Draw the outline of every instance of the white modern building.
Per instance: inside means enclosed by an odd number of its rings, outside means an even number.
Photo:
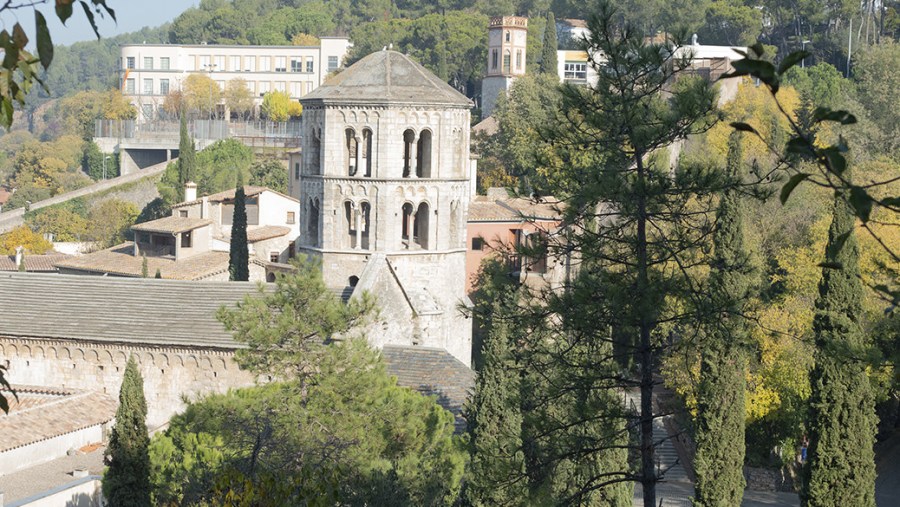
[[[121,46],[120,73],[120,84],[124,93],[138,109],[140,121],[144,121],[156,118],[166,96],[170,91],[179,89],[188,75],[196,73],[206,74],[224,90],[226,83],[233,78],[243,79],[260,104],[266,92],[276,90],[286,92],[294,99],[299,99],[320,85],[329,73],[340,68],[351,44],[347,37],[321,37],[319,46],[278,46],[134,44]]]

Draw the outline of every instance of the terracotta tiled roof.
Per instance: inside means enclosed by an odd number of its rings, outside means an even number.
[[[468,222],[520,222],[524,219],[547,220],[561,220],[560,210],[561,204],[555,198],[542,198],[540,201],[518,197],[498,196],[499,192],[488,192],[492,195],[484,196],[476,196],[469,205]]]
[[[6,204],[11,197],[14,194],[4,187],[0,187],[0,205],[2,205]]]
[[[120,343],[140,343],[169,346],[207,347],[233,349],[242,347],[215,317],[220,306],[233,306],[248,294],[258,294],[259,284],[251,282],[205,282],[54,274],[0,273],[0,315],[2,319],[0,335]]]
[[[26,271],[31,272],[57,272],[55,264],[70,258],[71,256],[64,254],[30,255],[26,253],[24,259]],[[0,271],[17,271],[18,268],[15,262],[15,256],[0,256]]]
[[[256,227],[247,231],[247,238],[250,243],[266,240],[286,235],[291,232],[291,228],[284,226],[274,226],[270,225],[268,226]]]
[[[57,268],[70,269],[101,274],[107,274],[130,277],[141,277],[143,257],[133,255],[133,242],[127,242],[108,249],[81,256],[71,257],[61,262],[56,263]],[[196,255],[176,262],[172,257],[147,257],[148,270],[149,276],[154,276],[158,268],[162,278],[182,280],[200,280],[227,271],[229,256],[228,252],[220,252],[216,251]]]
[[[130,228],[134,231],[149,232],[168,233],[175,234],[189,231],[213,224],[211,220],[198,218],[186,217],[170,216],[154,220],[137,224]]]
[[[65,434],[85,428],[106,423],[113,419],[118,403],[111,397],[103,393],[49,391],[43,388],[15,387],[20,402],[14,403],[9,415],[0,415],[0,433],[3,437],[0,441],[0,452],[5,451]],[[7,390],[3,394],[15,401]]]
[[[412,388],[426,395],[434,395],[441,406],[453,413],[456,419],[456,429],[461,432],[466,428],[462,412],[465,402],[474,388],[475,380],[475,372],[443,349],[409,346],[385,345],[382,352],[389,374],[396,376],[399,385]]]
[[[486,135],[491,136],[497,133],[499,129],[499,123],[494,116],[490,116],[477,124],[472,128],[473,132],[477,134],[482,133]]]

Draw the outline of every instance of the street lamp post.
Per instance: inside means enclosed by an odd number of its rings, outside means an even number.
[[[812,42],[809,40],[802,40],[802,50],[805,51],[805,46],[806,44]],[[801,68],[805,68],[805,56],[801,61]]]

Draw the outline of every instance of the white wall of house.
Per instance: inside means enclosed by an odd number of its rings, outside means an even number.
[[[0,453],[0,475],[8,474],[65,456],[69,449],[78,449],[87,445],[103,441],[102,425],[98,424],[93,426],[29,444]]]

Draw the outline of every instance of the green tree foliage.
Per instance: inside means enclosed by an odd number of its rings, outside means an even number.
[[[133,355],[127,363],[119,396],[119,406],[116,413],[116,418],[106,453],[106,457],[109,467],[103,477],[103,493],[106,500],[110,505],[151,506],[150,469],[150,461],[148,452],[149,438],[145,420],[147,412],[143,380]]]
[[[92,141],[86,141],[84,144],[84,152],[82,158],[82,171],[95,181],[103,179],[105,175],[107,179],[119,176],[120,169],[119,164],[119,156],[115,154],[110,154],[101,152],[98,145]]]
[[[717,214],[717,226],[713,241],[715,250],[709,278],[710,306],[713,311],[708,318],[705,337],[701,342],[700,384],[698,388],[696,431],[697,450],[694,465],[697,478],[694,503],[698,506],[740,506],[745,484],[743,473],[745,430],[745,403],[748,333],[744,315],[753,279],[750,256],[744,244],[743,204],[736,190],[729,190],[721,198]],[[742,157],[739,133],[734,132],[729,142],[728,165],[729,176],[740,179]]]
[[[594,434],[597,442],[591,449],[620,450],[622,435],[615,424],[601,425],[610,433],[598,432],[600,423],[589,416],[592,406],[602,406],[607,413],[616,414],[615,376],[604,372],[630,361],[639,366],[625,384],[639,387],[638,442],[640,461],[634,474],[612,456],[595,455],[595,462],[576,461],[570,484],[577,484],[577,492],[587,493],[597,486],[632,480],[641,483],[645,506],[656,505],[657,472],[653,428],[655,412],[651,402],[655,383],[653,376],[667,347],[666,335],[678,326],[691,324],[675,301],[689,300],[695,286],[687,271],[671,267],[694,263],[711,225],[705,222],[713,206],[715,193],[723,188],[721,175],[707,168],[677,168],[673,178],[667,148],[677,141],[706,130],[717,120],[715,92],[701,79],[682,78],[671,87],[672,95],[660,94],[687,64],[671,57],[671,48],[646,42],[639,32],[622,27],[614,10],[606,2],[589,22],[588,51],[606,56],[596,87],[564,87],[561,109],[566,118],[543,135],[555,153],[547,162],[554,176],[533,187],[539,195],[566,196],[565,220],[580,232],[551,239],[550,250],[564,257],[574,250],[582,258],[580,299],[593,302],[589,313],[569,323],[573,331],[553,341],[576,340],[585,363],[570,368],[571,361],[557,352],[549,364],[561,364],[561,379],[581,388],[572,390],[574,425],[554,430],[575,440],[581,431]],[[604,474],[578,467],[602,463],[608,464]],[[600,378],[576,375],[576,371],[595,370]],[[596,394],[605,387],[608,397]],[[646,68],[661,69],[648,74]],[[567,307],[578,307],[575,299]]]
[[[558,70],[557,68],[558,64],[557,55],[558,41],[555,18],[552,12],[547,12],[547,22],[544,34],[541,52],[540,71],[543,74],[549,74],[556,77]]]
[[[14,140],[7,153],[5,184],[17,190],[5,207],[7,210],[24,206],[26,200],[34,203],[56,195],[83,187],[92,181],[81,172],[82,150],[82,141],[78,137],[66,135],[49,142],[41,142],[29,136]]]
[[[136,118],[137,112],[136,108],[124,97],[119,89],[115,88],[102,91],[96,91],[90,90],[78,92],[62,98],[49,107],[42,117],[45,124],[42,138],[54,139],[62,135],[74,135],[79,136],[88,141],[95,135],[95,120],[123,120]]]
[[[318,359],[326,350],[325,342],[337,336],[344,336],[365,323],[374,310],[374,301],[367,296],[359,299],[353,298],[345,305],[324,285],[319,265],[311,261],[297,264],[297,273],[276,278],[274,293],[261,291],[256,297],[249,296],[234,309],[221,308],[217,316],[239,342],[246,343],[248,347],[237,352],[236,360],[241,367],[257,374],[271,375],[283,379],[305,379],[319,363]]]
[[[0,255],[13,255],[18,247],[23,246],[27,252],[35,254],[43,254],[52,249],[52,245],[40,234],[34,231],[26,225],[21,225],[3,234],[0,234]]]
[[[234,281],[249,281],[249,247],[247,237],[247,226],[246,197],[243,182],[243,178],[239,175],[235,192],[234,205],[230,239],[229,260],[229,280]]]
[[[90,225],[88,235],[100,248],[107,248],[121,243],[125,241],[130,229],[141,211],[132,203],[112,198],[100,202],[92,207],[87,218]]]
[[[200,117],[213,118],[216,116],[217,106],[222,99],[222,91],[219,86],[212,78],[205,74],[199,73],[192,73],[187,76],[182,85],[184,114],[189,114]]]
[[[275,158],[256,158],[250,168],[250,185],[266,187],[286,195],[288,190],[288,171],[283,162]]]
[[[208,195],[233,188],[239,173],[245,182],[251,178],[251,166],[255,160],[252,150],[241,142],[235,139],[224,139],[216,142],[194,155],[193,169],[189,173],[191,178],[198,186],[198,195]],[[183,200],[183,193],[184,185],[179,174],[179,164],[189,165],[180,156],[177,162],[169,164],[157,186],[159,192],[166,205],[170,206]]]
[[[67,207],[61,206],[52,206],[48,208],[43,208],[26,217],[26,224],[40,234],[51,234],[55,241],[64,242],[77,242],[88,238],[90,227],[85,215]]]
[[[863,294],[858,265],[858,247],[854,229],[856,218],[845,197],[840,195],[836,199],[826,252],[813,326],[816,346],[816,364],[812,374],[809,463],[803,494],[805,505],[824,506],[859,505],[874,506],[875,467],[874,462],[874,443],[877,420],[874,411],[874,399],[865,364],[867,344],[860,325]]]
[[[247,86],[246,81],[240,78],[234,78],[229,80],[224,91],[224,97],[226,106],[232,115],[236,115],[241,118],[245,118],[253,111],[254,105],[254,98],[252,93]]]
[[[555,123],[562,99],[558,84],[558,78],[554,75],[525,75],[516,80],[508,95],[500,97],[493,115],[497,123],[497,132],[488,135],[476,134],[475,139],[476,149],[483,155],[479,167],[479,189],[483,192],[491,186],[511,186],[515,179],[523,180],[533,187],[548,186],[547,179],[559,173],[553,167],[555,156],[547,143],[541,142],[544,126]]]
[[[493,316],[495,320],[483,356],[483,365],[479,372],[474,393],[470,399],[467,411],[468,430],[471,437],[471,462],[468,474],[466,495],[470,505],[525,505],[528,492],[525,478],[525,458],[522,448],[522,426],[520,374],[512,353],[512,345],[506,323],[501,315],[499,302],[495,302]]]
[[[705,14],[705,21],[698,30],[699,39],[702,44],[737,46],[747,46],[756,42],[759,38],[763,29],[763,11],[741,0],[719,0],[710,2]]]
[[[185,115],[182,113],[180,120],[179,156],[177,164],[178,172],[178,182],[180,186],[179,193],[180,199],[184,198],[183,190],[186,183],[195,180],[196,160],[196,152],[193,138],[189,134],[187,128],[187,121]]]
[[[266,93],[263,98],[263,101],[260,107],[260,111],[268,120],[282,122],[287,121],[292,118],[298,118],[302,113],[302,107],[299,102],[292,100],[287,92],[274,90]]]
[[[175,417],[166,432],[154,438],[151,449],[153,467],[154,501],[158,504],[198,505],[204,501],[218,502],[236,494],[240,499],[257,498],[264,505],[453,505],[458,493],[466,455],[462,445],[453,438],[453,417],[432,400],[408,389],[398,387],[375,351],[360,339],[323,347],[317,370],[306,389],[293,382],[276,383],[210,396],[190,406],[184,414]]]
[[[142,255],[141,276],[142,278],[146,278],[149,276],[149,272],[148,261],[146,255],[144,255],[146,254]]]

